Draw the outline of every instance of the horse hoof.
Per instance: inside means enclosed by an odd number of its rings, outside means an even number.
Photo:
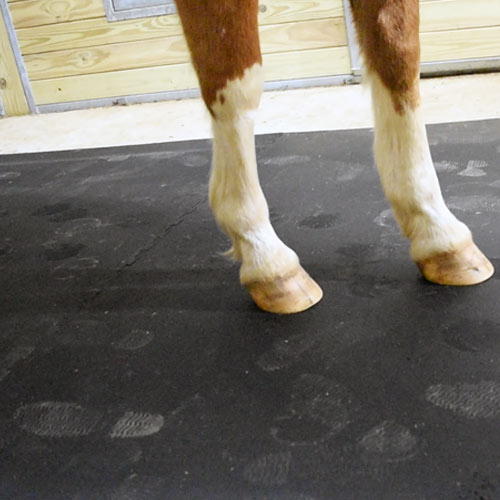
[[[258,307],[265,311],[280,314],[289,314],[301,312],[310,308],[320,301],[323,295],[321,288],[318,285],[300,265],[296,270],[284,276],[267,281],[252,282],[245,285],[252,298]]]
[[[440,254],[434,256],[416,263],[425,279],[436,284],[460,286],[473,285],[481,283],[490,278],[494,274],[494,269],[491,263],[472,241],[467,246],[458,251]]]

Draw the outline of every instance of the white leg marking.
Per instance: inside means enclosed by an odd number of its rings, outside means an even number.
[[[384,190],[392,206],[396,218],[404,235],[411,240],[411,255],[414,261],[421,261],[431,256],[463,248],[471,239],[470,231],[465,225],[456,219],[446,206],[442,196],[437,176],[432,161],[424,123],[419,109],[406,108],[401,115],[395,111],[389,90],[384,86],[377,75],[371,73],[370,78],[375,119],[375,158]]]
[[[210,202],[216,218],[221,227],[232,239],[233,247],[230,253],[241,262],[240,277],[242,284],[282,276],[297,268],[298,259],[295,253],[281,242],[270,223],[267,203],[259,183],[254,142],[254,127],[253,114],[258,106],[262,90],[262,67],[257,64],[246,70],[241,79],[230,81],[217,95],[217,102],[211,107],[214,114],[213,125],[214,140],[212,172],[210,182]]]

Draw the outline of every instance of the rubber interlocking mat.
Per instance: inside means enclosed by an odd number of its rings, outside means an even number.
[[[481,286],[466,288],[442,287],[423,282],[408,255],[408,244],[400,235],[382,193],[371,156],[372,131],[350,131],[263,136],[256,139],[261,178],[277,233],[298,252],[303,264],[325,290],[324,300],[310,311],[294,316],[273,316],[257,310],[239,284],[237,266],[220,255],[229,245],[214,223],[206,200],[211,144],[206,141],[0,157],[0,478],[0,499],[149,500],[341,500],[500,499],[500,316],[498,275]],[[430,143],[446,199],[454,212],[472,228],[477,243],[500,269],[500,120],[429,126]]]

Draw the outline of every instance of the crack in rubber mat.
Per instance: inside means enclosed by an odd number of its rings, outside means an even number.
[[[274,316],[258,311],[238,282],[238,266],[221,255],[230,244],[214,223],[206,198],[211,157],[210,140],[52,153],[0,156],[0,478],[0,498],[11,500],[209,500],[412,500],[499,499],[500,492],[500,319],[498,274],[480,286],[465,288],[440,287],[423,281],[409,257],[409,245],[400,234],[382,192],[372,157],[372,130],[264,135],[256,139],[261,181],[276,231],[298,254],[304,266],[323,288],[326,296],[315,308],[296,316]],[[500,120],[428,126],[431,149],[445,197],[452,211],[472,229],[477,244],[500,270]]]

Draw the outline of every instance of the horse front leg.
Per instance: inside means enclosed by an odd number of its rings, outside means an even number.
[[[420,54],[419,49],[419,0],[350,0],[360,43],[367,68],[367,76],[371,86],[375,123],[375,159],[383,187],[403,234],[411,240],[411,255],[426,279],[439,284],[452,285],[472,285],[487,280],[493,273],[493,266],[475,245],[469,229],[450,212],[443,199],[431,156],[425,128],[420,108],[419,81]]]
[[[213,159],[209,191],[209,200],[218,224],[231,239],[232,245],[230,252],[235,259],[241,261],[240,280],[260,308],[273,313],[293,313],[305,310],[317,303],[322,297],[322,290],[303,269],[296,254],[279,239],[270,223],[267,203],[259,183],[254,142],[254,125],[253,116],[259,104],[263,79],[257,20],[258,0],[177,0],[178,9],[205,103],[211,115],[213,131]]]

